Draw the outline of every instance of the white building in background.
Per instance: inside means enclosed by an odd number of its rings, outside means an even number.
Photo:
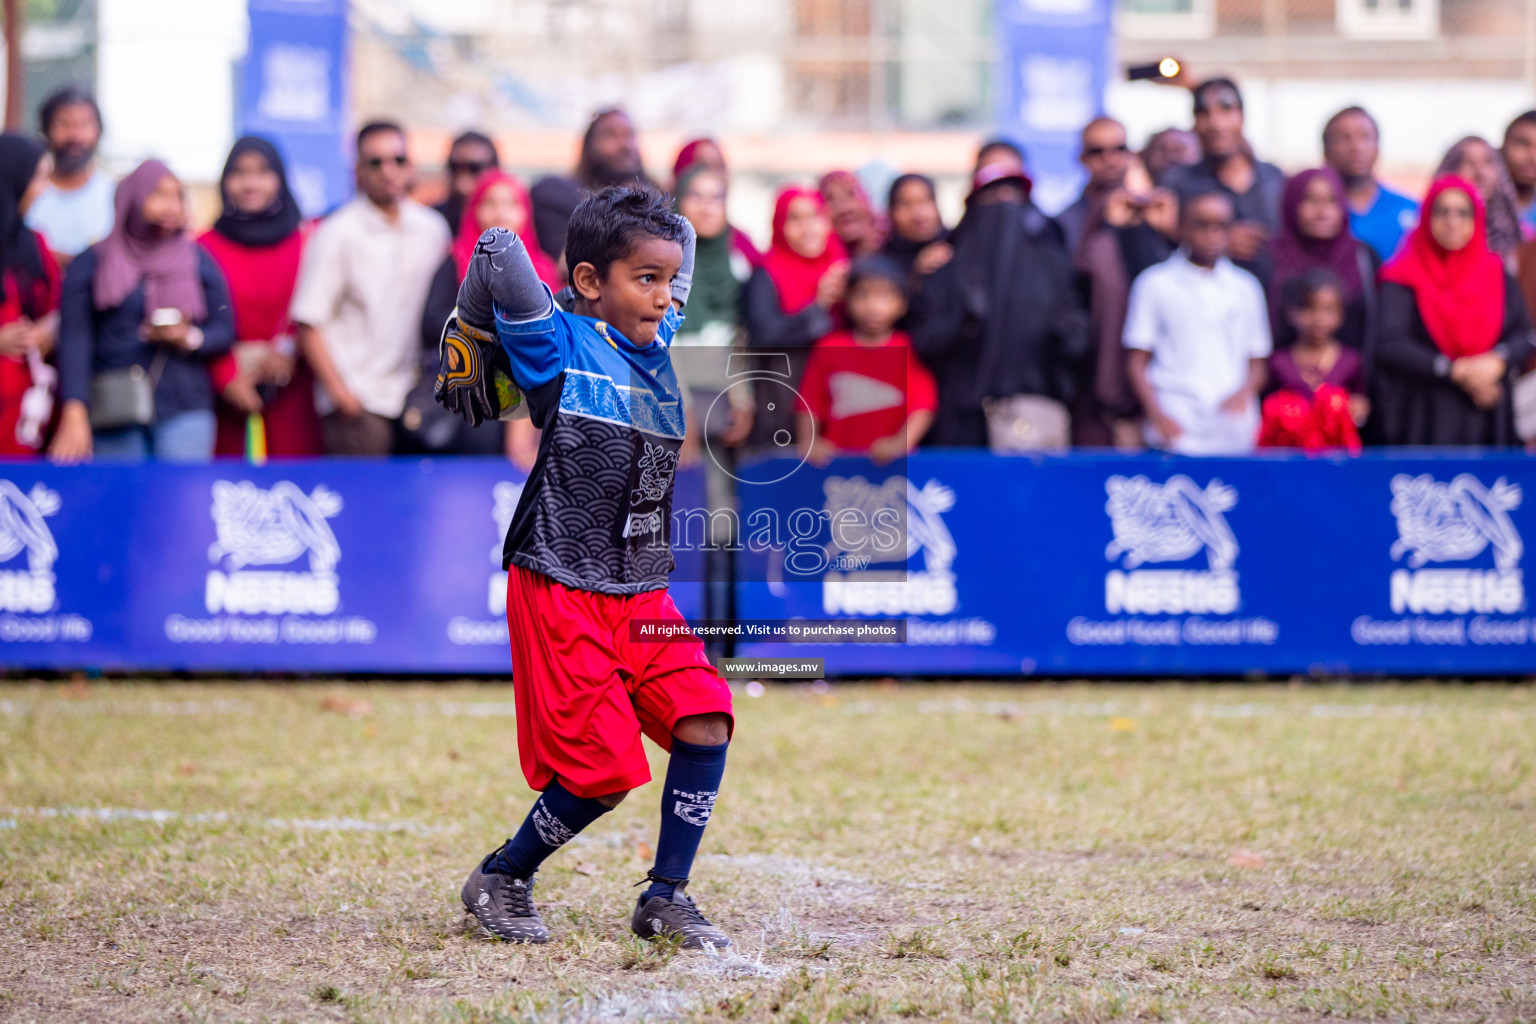
[[[96,89],[106,128],[102,153],[115,169],[126,170],[146,157],[159,157],[189,182],[216,181],[234,136],[236,63],[245,51],[248,25],[244,0],[96,0],[98,23]]]
[[[597,106],[622,101],[655,141],[648,156],[659,170],[665,148],[689,134],[725,136],[747,184],[755,173],[762,180],[873,159],[945,173],[952,206],[969,148],[991,124],[996,57],[992,29],[994,3],[1071,3],[1075,0],[353,0],[355,105],[360,115],[388,113],[420,130],[427,164],[447,134],[474,123],[516,141],[524,170],[556,169],[570,160],[569,136]],[[1118,0],[1118,58],[1126,63],[1177,55],[1196,77],[1228,73],[1242,84],[1248,104],[1250,136],[1261,154],[1291,169],[1316,164],[1323,120],[1344,104],[1364,104],[1382,123],[1386,169],[1409,181],[1429,171],[1450,142],[1470,132],[1496,139],[1511,116],[1536,104],[1536,0]],[[213,179],[233,138],[237,62],[246,49],[245,0],[60,0],[73,21],[31,24],[25,43],[30,60],[47,73],[78,78],[92,67],[107,126],[104,153],[120,169],[148,155],[162,156],[192,182]],[[1107,111],[1128,121],[1135,143],[1159,128],[1190,123],[1189,99],[1182,90],[1116,80],[1106,100]],[[35,106],[49,82],[29,73],[29,104]]]
[[[428,86],[398,73],[359,81],[359,95],[412,92],[444,117],[503,119],[507,129],[579,125],[592,107],[623,100],[646,125],[682,135],[706,131],[729,136],[803,137],[808,132],[860,132],[879,138],[914,132],[984,132],[992,120],[996,59],[992,22],[995,3],[1060,5],[1074,0],[467,0],[358,0],[361,48],[397,49],[415,39],[418,57],[458,70]],[[1123,65],[1177,55],[1196,78],[1229,73],[1245,88],[1251,139],[1264,156],[1292,169],[1317,163],[1321,124],[1338,108],[1357,103],[1368,107],[1381,121],[1387,169],[1408,178],[1428,172],[1449,144],[1469,132],[1497,138],[1513,115],[1536,104],[1536,0],[1117,0],[1117,56]],[[1190,124],[1190,102],[1184,91],[1116,77],[1105,103],[1107,111],[1129,122],[1135,142],[1159,128]],[[955,164],[946,154],[935,161],[942,168]],[[393,37],[368,26],[392,25]],[[481,58],[497,70],[474,68]]]
[[[1531,0],[1119,0],[1118,49],[1123,60],[1135,63],[1172,55],[1184,61],[1196,77],[1227,73],[1241,83],[1247,104],[1249,137],[1263,156],[1293,170],[1319,162],[1321,127],[1332,113],[1354,103],[1366,107],[1380,121],[1386,170],[1409,179],[1430,173],[1450,144],[1468,134],[1482,134],[1498,145],[1505,125],[1519,112],[1536,106],[1536,3]],[[1121,83],[1111,90],[1109,108],[1131,122],[1133,137],[1189,119],[1188,98],[1176,90]]]

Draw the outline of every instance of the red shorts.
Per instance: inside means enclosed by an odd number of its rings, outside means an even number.
[[[508,573],[507,613],[512,657],[520,761],[527,783],[541,792],[557,778],[578,797],[595,797],[635,788],[652,779],[641,733],[669,751],[674,726],[681,717],[715,712],[732,715],[731,691],[707,658],[701,642],[643,642],[630,638],[631,620],[684,621],[666,590],[619,596],[570,589],[541,574],[512,565]]]

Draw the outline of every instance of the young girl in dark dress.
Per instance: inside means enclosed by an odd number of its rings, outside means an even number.
[[[1277,350],[1270,358],[1271,378],[1279,388],[1264,401],[1259,447],[1292,447],[1312,451],[1343,448],[1357,453],[1361,446],[1358,428],[1369,412],[1360,351],[1341,343],[1337,336],[1345,317],[1344,290],[1336,276],[1324,268],[1313,268],[1295,278],[1287,290],[1287,302],[1281,312],[1296,338],[1290,347]]]

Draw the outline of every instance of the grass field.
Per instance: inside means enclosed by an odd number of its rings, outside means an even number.
[[[538,949],[487,942],[466,927],[456,892],[472,864],[516,825],[532,799],[517,768],[510,688],[482,686],[142,685],[0,686],[0,1019],[50,1021],[264,1021],[893,1020],[1536,1020],[1536,693],[1527,687],[973,686],[774,688],[758,699],[738,693],[738,732],[721,799],[692,887],[705,910],[739,940],[730,956],[674,952],[632,941],[626,922],[656,828],[656,787],[641,790],[546,866],[537,892],[556,941]]]

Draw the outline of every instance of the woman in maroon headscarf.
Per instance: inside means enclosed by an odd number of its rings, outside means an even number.
[[[1375,404],[1384,441],[1389,444],[1494,446],[1515,444],[1510,386],[1511,374],[1532,354],[1530,318],[1517,285],[1508,274],[1501,257],[1489,249],[1484,205],[1476,187],[1464,179],[1448,175],[1433,183],[1424,201],[1418,226],[1382,272],[1382,319]]]
[[[809,347],[836,327],[832,312],[842,299],[848,271],[848,255],[834,232],[824,201],[816,190],[791,186],[781,191],[774,207],[772,244],[760,267],[749,280],[744,298],[744,313],[751,347],[788,354],[791,384],[798,383]],[[754,422],[753,440],[768,442],[781,430],[792,430],[795,411],[778,402],[772,411],[761,401]]]
[[[49,454],[58,462],[80,462],[95,456],[125,460],[206,461],[213,455],[215,435],[214,395],[208,363],[231,348],[235,333],[228,288],[216,261],[188,235],[186,206],[181,183],[163,163],[152,159],[139,166],[116,186],[114,228],[109,236],[74,259],[63,280],[58,358],[63,410]],[[145,392],[152,398],[146,410],[137,398]]]
[[[698,138],[686,143],[679,151],[673,165],[673,195],[681,197],[684,177],[692,170],[703,167],[718,173],[722,179],[728,181],[729,176],[723,152],[717,142],[710,138]],[[733,226],[729,227],[731,249],[742,256],[752,268],[762,266],[764,256],[745,233]]]
[[[1281,229],[1272,246],[1273,264],[1268,293],[1275,350],[1286,349],[1296,342],[1297,332],[1283,311],[1297,298],[1290,293],[1310,270],[1327,270],[1337,280],[1344,305],[1344,320],[1337,333],[1337,341],[1370,359],[1380,316],[1375,281],[1379,264],[1373,250],[1350,234],[1342,184],[1334,170],[1324,168],[1302,171],[1288,180],[1282,196]]]
[[[851,171],[835,170],[823,176],[819,184],[820,193],[826,204],[834,231],[851,257],[855,258],[879,252],[886,240],[887,226],[884,217],[877,211],[859,179]]]
[[[672,172],[673,187],[674,192],[685,171],[699,163],[723,174],[727,171],[723,152],[716,140],[706,137],[700,137],[685,143],[680,149],[675,159]]]

